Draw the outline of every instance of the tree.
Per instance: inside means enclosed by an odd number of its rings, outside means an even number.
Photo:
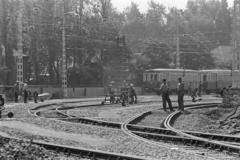
[[[143,44],[144,40],[147,36],[147,30],[145,21],[144,17],[140,12],[138,8],[137,4],[136,4],[132,2],[130,6],[127,8],[125,13],[126,15],[125,21],[126,21],[121,31],[122,34],[126,35],[127,42],[133,52],[142,52],[143,50]]]
[[[146,23],[147,27],[146,28],[149,35],[147,36],[158,38],[164,33],[164,29],[165,21],[164,21],[166,13],[165,8],[164,6],[151,0],[149,3],[148,12],[147,10],[146,17]]]
[[[149,40],[146,45],[146,49],[145,49],[144,53],[150,60],[148,67],[146,69],[149,67],[152,68],[168,68],[171,61],[170,54],[171,50],[169,46],[166,44],[160,42],[156,40]]]
[[[218,33],[216,38],[219,39],[219,44],[225,45],[229,45],[231,40],[231,19],[230,12],[228,8],[228,4],[226,0],[222,0],[221,2],[221,6],[219,10],[218,14],[216,18],[216,29]]]

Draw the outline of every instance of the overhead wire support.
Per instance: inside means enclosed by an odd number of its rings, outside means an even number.
[[[180,44],[179,39],[179,33],[178,18],[178,14],[176,10],[176,68],[179,69],[180,67],[180,53],[179,42]]]
[[[65,31],[65,0],[63,0],[63,5],[62,9],[63,15],[62,33],[62,84],[63,94],[63,98],[66,98],[68,96],[67,93],[67,76],[66,61],[66,46]]]

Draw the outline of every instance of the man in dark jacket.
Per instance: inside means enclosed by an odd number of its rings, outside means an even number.
[[[184,93],[184,85],[182,81],[182,78],[181,77],[179,78],[178,79],[177,93],[178,95],[178,107],[179,105],[178,110],[179,110],[183,111],[184,109],[184,99],[183,101]]]
[[[160,91],[162,95],[162,99],[163,107],[164,111],[166,111],[166,103],[167,101],[170,111],[174,111],[172,107],[172,105],[169,95],[169,88],[166,82],[166,79],[164,79],[163,78],[162,83],[160,87]]]
[[[27,103],[28,97],[28,91],[26,89],[22,92],[25,92],[23,93],[24,95],[24,103]]]
[[[1,94],[0,97],[0,119],[1,117],[2,111],[4,108],[5,101],[3,97],[2,96]]]
[[[137,103],[137,97],[135,89],[133,86],[133,85],[131,82],[129,89],[129,90],[130,104]]]
[[[33,94],[34,100],[35,101],[33,102],[38,103],[38,92],[36,91],[35,90]]]
[[[19,82],[15,83],[14,88],[14,97],[15,103],[18,103],[19,89],[19,83],[17,83]]]

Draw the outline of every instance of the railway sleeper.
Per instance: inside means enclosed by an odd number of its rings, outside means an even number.
[[[164,137],[165,141],[169,143],[172,143],[174,140],[174,138],[172,137]]]
[[[239,154],[240,150],[239,149],[231,148],[229,146],[228,151],[229,152],[231,152],[228,154]]]
[[[204,148],[209,148],[210,144],[206,142],[204,144]]]
[[[191,145],[195,144],[196,140],[192,139],[190,139],[190,143]]]
[[[183,144],[185,145],[189,145],[189,140],[187,139],[183,139]]]
[[[67,156],[71,156],[71,152],[68,148],[67,152]]]
[[[197,140],[196,139],[195,143],[192,144],[197,147],[198,146],[202,143],[200,142]]]
[[[210,144],[210,149],[216,150],[215,149],[217,148],[216,145],[217,144]]]
[[[78,154],[77,154],[79,158],[80,158],[84,157],[82,156],[82,152],[80,151],[79,150]]]
[[[96,158],[96,154],[93,153],[91,157],[91,160],[95,160]]]

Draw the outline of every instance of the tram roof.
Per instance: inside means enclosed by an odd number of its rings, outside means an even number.
[[[210,69],[208,70],[201,70],[201,72],[211,72],[215,73],[220,72],[231,72],[233,70],[220,69]]]
[[[163,71],[176,72],[184,72],[182,71],[191,72],[199,72],[197,70],[185,69],[175,69],[161,68],[156,68],[152,69],[146,70],[146,72],[159,72]]]

